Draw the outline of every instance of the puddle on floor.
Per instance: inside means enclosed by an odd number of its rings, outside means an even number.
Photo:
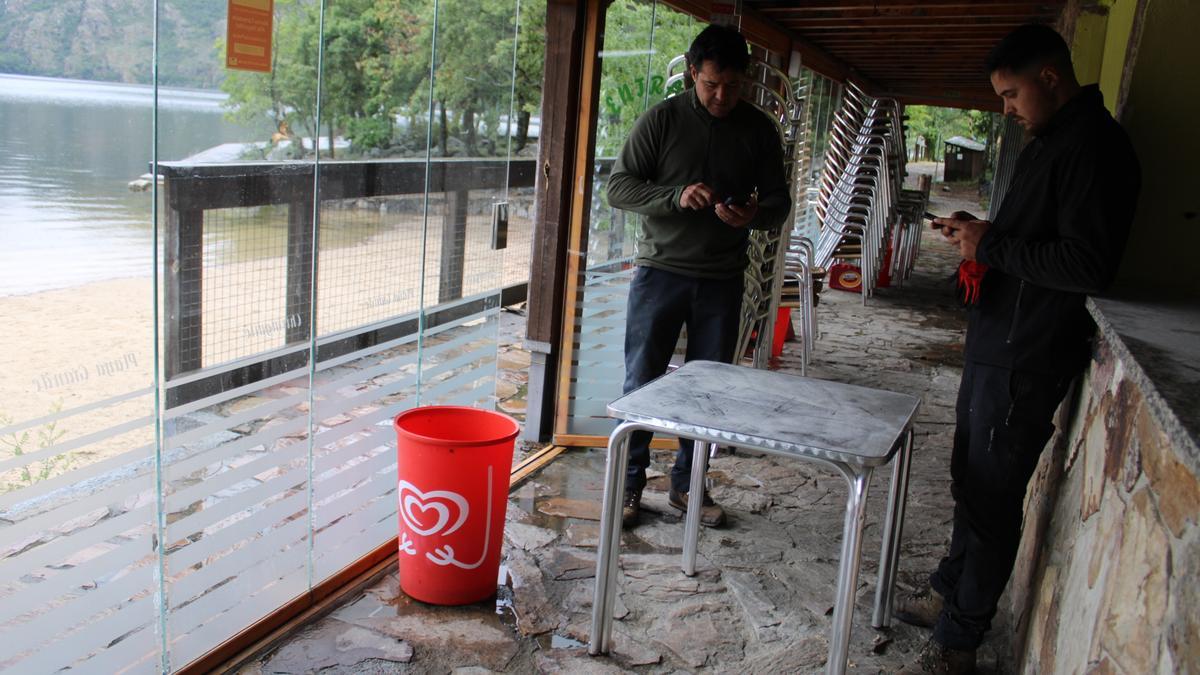
[[[540,648],[544,650],[549,649],[573,649],[584,648],[587,646],[584,642],[559,634],[551,633],[538,636],[537,641]]]

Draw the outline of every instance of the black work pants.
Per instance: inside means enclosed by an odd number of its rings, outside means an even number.
[[[932,587],[945,597],[945,605],[934,630],[934,640],[951,649],[973,650],[979,646],[997,610],[998,602],[1012,572],[1020,539],[1025,491],[1042,451],[1054,431],[1053,416],[1070,383],[1071,376],[1021,372],[969,362],[965,366],[956,404],[956,426],[951,460],[952,492],[955,502],[953,530],[949,551],[930,580]]]
[[[731,279],[709,279],[690,277],[650,267],[638,267],[629,291],[625,343],[625,366],[624,393],[628,393],[664,374],[668,367],[683,326],[687,326],[686,360],[732,361],[740,322],[743,280],[740,275]],[[652,435],[648,432],[635,432],[630,435],[627,490],[642,491],[646,481],[646,470],[650,463],[649,443]],[[672,489],[686,493],[690,485],[693,442],[680,438],[679,449],[671,474]]]

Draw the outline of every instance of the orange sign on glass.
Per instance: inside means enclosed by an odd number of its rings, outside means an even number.
[[[271,72],[272,27],[273,19],[273,0],[228,0],[226,55],[226,67],[230,68],[263,72]]]

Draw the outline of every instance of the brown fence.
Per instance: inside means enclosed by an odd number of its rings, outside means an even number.
[[[159,164],[164,180],[166,224],[163,278],[164,290],[164,370],[168,386],[168,405],[175,406],[295,368],[308,358],[314,283],[315,218],[320,218],[314,196],[324,205],[341,201],[438,194],[442,222],[436,303],[423,308],[426,329],[478,311],[488,304],[518,302],[526,295],[527,283],[497,289],[501,293],[466,304],[453,302],[463,296],[464,255],[471,191],[532,188],[535,180],[535,160],[437,159],[306,163]],[[286,212],[286,271],[282,273],[285,299],[281,314],[271,319],[284,336],[284,350],[208,372],[204,357],[205,223],[222,209],[240,209],[275,206]],[[383,327],[375,324],[321,345],[316,356],[321,361],[417,331],[422,323],[418,312],[395,315]],[[506,217],[503,213],[495,218],[499,230],[493,233],[493,247],[504,247]]]

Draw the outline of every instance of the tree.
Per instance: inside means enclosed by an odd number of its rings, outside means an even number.
[[[490,155],[508,147],[499,137],[508,138],[516,111],[522,139],[527,136],[529,119],[540,98],[545,0],[526,0],[520,4],[520,16],[529,21],[517,32],[518,0],[326,0],[323,36],[318,0],[279,0],[275,30],[274,70],[267,74],[231,72],[224,85],[234,117],[268,113],[277,124],[284,122],[316,137],[319,123],[331,137],[343,132],[358,150],[387,147],[399,136],[418,137],[423,154],[424,134],[430,123],[437,124],[437,147],[442,155],[457,154],[450,146],[454,134],[468,155]],[[318,40],[323,40],[321,120],[317,120],[316,97]]]
[[[667,66],[672,58],[684,53],[697,33],[703,28],[703,24],[685,14],[642,0],[615,0],[608,9],[603,50],[609,55],[602,61],[601,107],[597,141],[597,156],[611,157],[617,153],[637,118],[646,109],[663,99],[667,94],[665,83]],[[683,85],[678,85],[673,91],[680,91]]]
[[[229,70],[220,88],[229,94],[228,106],[230,116],[239,120],[253,119],[267,113],[278,128],[298,129],[314,137],[318,136],[317,101],[317,58],[319,30],[319,4],[313,0],[277,0],[271,73],[263,73],[235,70]],[[217,52],[223,55],[225,47],[223,39],[218,39]]]
[[[432,44],[434,26],[437,30],[434,66],[417,85],[413,103],[427,102],[431,82],[438,116],[439,146],[442,155],[455,154],[448,144],[451,134],[460,138],[468,155],[496,154],[500,132],[499,119],[513,110],[514,60],[514,37],[517,19],[517,0],[439,0],[436,21],[421,22],[423,29],[417,39],[417,43]],[[486,133],[489,148],[481,147],[480,130]]]
[[[978,139],[983,138],[987,144],[992,144],[991,131],[994,114],[982,111],[916,105],[905,107],[908,149],[912,154],[918,136],[925,140],[926,156],[914,158],[940,160],[941,145],[945,140],[957,135]]]

